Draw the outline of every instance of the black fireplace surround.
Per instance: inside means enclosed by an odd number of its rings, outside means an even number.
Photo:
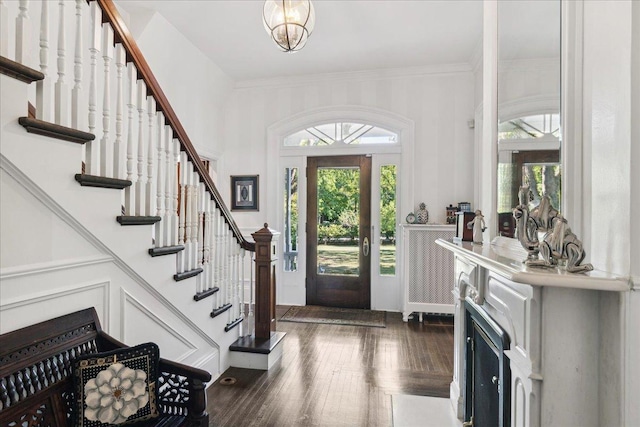
[[[465,426],[483,427],[510,427],[511,387],[510,361],[503,351],[509,348],[510,341],[508,335],[488,315],[482,308],[468,298],[465,301],[465,346],[464,377],[465,381],[464,394],[464,416]]]

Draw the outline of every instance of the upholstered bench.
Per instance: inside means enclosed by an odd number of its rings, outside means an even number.
[[[90,308],[0,335],[0,427],[15,426],[64,426],[77,425],[78,407],[82,407],[83,399],[77,397],[78,386],[74,387],[74,376],[79,371],[78,366],[80,359],[91,358],[93,354],[129,348],[102,331],[95,309]],[[208,372],[160,358],[157,367],[157,380],[142,387],[143,392],[155,394],[155,407],[156,417],[128,425],[137,426],[208,426],[208,416],[206,409],[206,398],[205,385],[212,378]],[[125,391],[117,390],[117,398]],[[98,359],[103,364],[105,358]],[[140,372],[134,369],[128,372]]]

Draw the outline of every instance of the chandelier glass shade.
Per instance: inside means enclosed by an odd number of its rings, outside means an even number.
[[[266,0],[263,9],[263,22],[266,30],[272,39],[281,50],[287,52],[294,52],[300,50],[306,43],[313,30],[315,22],[315,13],[314,8],[310,0]]]

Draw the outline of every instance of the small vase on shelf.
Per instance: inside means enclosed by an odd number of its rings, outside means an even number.
[[[427,223],[429,218],[429,214],[426,208],[426,207],[425,203],[419,203],[419,208],[416,213],[416,222],[420,224],[425,224]]]

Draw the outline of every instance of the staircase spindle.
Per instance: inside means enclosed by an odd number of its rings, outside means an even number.
[[[178,254],[178,272],[184,272],[186,267],[186,254],[189,250],[189,247],[186,241],[187,240],[186,229],[186,202],[188,190],[187,181],[187,173],[188,167],[187,154],[183,151],[180,156],[181,157],[179,167],[180,167],[179,182],[179,188],[180,194],[179,201],[178,218],[179,222],[178,227],[178,244],[186,246],[184,250]]]
[[[240,282],[239,257],[239,246],[235,240],[233,240],[234,255],[233,258],[233,265],[234,275],[233,273],[234,281],[234,298],[233,302],[234,306],[234,317],[233,315],[234,320],[240,318],[240,301],[239,303],[240,295],[240,291],[239,286]]]
[[[97,108],[97,56],[100,51],[101,37],[101,11],[96,1],[90,3],[91,27],[90,62],[89,104],[88,124],[89,132],[95,135]],[[86,143],[85,169],[86,173],[94,175],[99,174],[98,166],[99,148],[99,141],[94,140]],[[133,69],[133,64],[130,65]]]
[[[193,165],[189,160],[185,165],[186,172],[185,189],[186,194],[185,201],[185,211],[181,213],[181,223],[184,219],[185,249],[185,256],[186,270],[189,271],[193,269],[192,260],[193,245],[192,232],[193,225],[192,221],[193,213],[193,201],[194,197],[193,192]]]
[[[173,164],[173,132],[170,126],[166,125],[164,129],[165,133],[165,166],[164,177],[165,215],[163,219],[165,240],[168,246],[178,245],[178,241],[173,239],[173,218],[171,213],[173,206],[173,195],[172,191],[173,179],[175,172]]]
[[[100,144],[100,176],[107,177],[112,177],[113,171],[112,172],[113,161],[111,157],[113,154],[112,142],[109,135],[110,131],[110,107],[111,103],[110,98],[111,94],[110,85],[110,65],[114,50],[113,45],[113,28],[106,22],[102,27],[103,31],[102,36],[102,50],[104,65],[103,100],[102,109],[102,115],[103,135]]]
[[[203,251],[203,259],[205,279],[205,288],[208,289],[213,288],[211,270],[211,253],[212,231],[213,202],[209,193],[205,192],[204,199],[205,197],[205,215]]]
[[[9,57],[9,14],[4,0],[0,0],[0,56]]]
[[[226,304],[233,304],[232,295],[232,256],[232,240],[229,227],[225,227],[225,236],[226,256],[225,263],[226,271],[225,269],[226,292]],[[234,310],[229,310],[228,317],[228,323],[232,322],[232,311]]]
[[[252,252],[250,255],[249,265],[250,263],[250,280],[249,285],[250,295],[248,309],[247,321],[246,336],[250,336],[253,335],[255,328],[254,298],[254,288],[255,284],[254,279],[255,257],[255,252]]]
[[[156,248],[168,246],[166,239],[165,228],[166,217],[165,204],[165,174],[167,174],[166,167],[163,159],[165,139],[165,120],[163,112],[159,112],[157,115],[157,156],[156,179],[156,191],[157,215],[161,217],[161,220],[155,224],[155,246]]]
[[[135,182],[134,165],[134,119],[133,121],[136,98],[136,93],[137,71],[132,62],[127,65],[127,80],[128,84],[127,101],[127,129],[126,152],[126,179],[132,182]],[[125,188],[125,214],[128,216],[133,216],[135,211],[135,187],[132,185]],[[92,5],[96,3],[92,1]]]
[[[192,164],[191,181],[192,192],[193,198],[191,202],[191,241],[192,245],[190,265],[194,269],[198,267],[198,253],[200,244],[199,239],[199,210],[198,208],[200,203],[199,180],[199,175],[195,169],[195,165]]]
[[[115,126],[114,158],[113,171],[114,178],[123,179],[126,175],[126,167],[124,161],[124,155],[122,135],[123,131],[124,95],[124,83],[123,74],[126,63],[126,52],[124,46],[118,42],[115,48],[116,82],[116,103]],[[81,2],[85,0],[77,0]]]
[[[49,9],[47,1],[42,1],[41,6],[40,35],[39,40],[39,47],[40,71],[44,74],[45,78],[36,82],[36,118],[48,122],[52,121],[51,113],[52,103],[51,105],[53,87],[52,80],[48,75],[49,43]]]
[[[64,126],[69,126],[68,103],[68,87],[65,81],[66,75],[66,39],[65,16],[65,0],[59,1],[58,31],[57,54],[57,69],[58,79],[55,85],[55,114],[55,123]]]
[[[179,222],[178,213],[178,183],[177,185],[178,176],[177,172],[179,159],[181,153],[179,140],[176,137],[173,141],[173,151],[174,159],[172,175],[173,175],[172,180],[172,213],[171,211],[172,219],[172,236],[174,242],[178,242],[178,220]]]
[[[211,260],[212,264],[211,268],[212,274],[212,286],[220,288],[219,277],[218,268],[219,270],[219,256],[220,252],[219,245],[219,233],[220,231],[219,226],[220,212],[218,207],[214,203],[214,211],[212,221],[213,222],[212,227],[213,238],[212,245],[212,255]],[[215,293],[215,308],[219,307],[220,292]]]
[[[82,96],[83,54],[82,41],[83,37],[82,28],[82,11],[85,0],[75,0],[75,9],[76,13],[75,37],[74,62],[74,86],[72,90],[71,113],[71,127],[75,129],[84,130],[83,116],[81,109]],[[121,177],[116,175],[116,179]]]
[[[154,191],[154,155],[155,149],[154,138],[157,136],[154,127],[156,120],[156,102],[153,96],[147,96],[147,111],[149,123],[147,154],[147,175],[145,207],[145,214],[149,216],[155,215],[157,207],[154,201],[155,192]]]
[[[219,307],[223,304],[223,300],[222,296],[224,292],[224,288],[222,276],[223,270],[222,263],[223,265],[223,246],[222,242],[223,222],[222,214],[218,206],[215,212],[217,212],[216,219],[216,267],[215,271],[216,279],[216,285],[219,289],[219,291],[216,295],[217,307]]]
[[[137,98],[138,120],[137,156],[137,177],[135,193],[135,216],[141,216],[145,215],[144,203],[145,199],[146,179],[144,171],[145,159],[144,161],[145,150],[144,127],[144,119],[146,95],[146,85],[143,80],[138,80],[137,85]]]
[[[29,0],[19,0],[19,13],[16,19],[16,37],[15,54],[16,62],[29,66],[30,38],[31,37],[30,30],[31,25],[30,22],[30,18],[28,13],[29,7]]]
[[[204,266],[204,249],[205,227],[205,206],[206,204],[204,188],[204,184],[200,183],[198,186],[198,224],[197,251],[196,268],[202,268],[203,272],[198,276],[197,285],[197,292],[200,292],[206,289],[206,274]]]
[[[241,276],[240,281],[240,303],[239,301],[240,309],[240,317],[243,318],[243,322],[240,323],[239,328],[239,336],[244,336],[246,327],[245,310],[245,278],[246,256],[246,250],[243,248],[241,248],[240,253],[240,262],[241,268],[240,272]]]

